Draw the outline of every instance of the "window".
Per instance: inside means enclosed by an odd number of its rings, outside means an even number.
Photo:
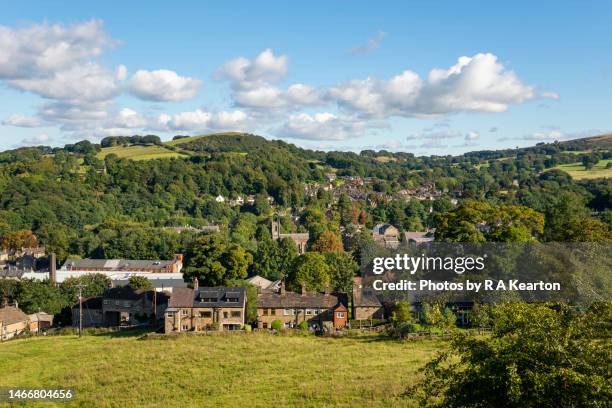
[[[266,329],[268,328],[268,324],[267,323],[263,323],[262,326],[265,330]]]
[[[344,312],[339,312],[335,315],[337,315],[337,318],[344,318]]]
[[[312,310],[310,309],[306,309],[306,310],[305,314],[308,315],[312,315]]]
[[[227,298],[227,302],[232,303],[238,303],[239,299],[237,298]]]
[[[313,312],[314,315],[318,315],[320,312],[320,310],[318,309],[314,309]]]
[[[276,309],[270,309],[270,315],[274,316],[275,314],[276,316]]]
[[[224,311],[223,314],[224,319],[227,319],[229,317],[229,313],[226,311]]]
[[[120,301],[119,300],[115,300],[115,305],[118,306],[120,305]]]
[[[231,317],[234,318],[240,318],[242,315],[241,311],[232,311],[231,313]]]
[[[268,316],[268,309],[264,308],[263,310],[263,314],[264,316]]]
[[[123,304],[123,306],[127,308],[130,307],[130,302],[128,301],[124,301]]]
[[[187,325],[182,325],[181,330],[183,331],[187,331],[189,330],[189,326]]]
[[[289,309],[284,309],[284,313],[283,311],[284,316],[289,316],[291,314],[291,310]]]
[[[103,303],[106,305],[112,304],[110,303],[112,302],[108,299],[104,299]]]
[[[212,316],[212,312],[210,311],[202,311],[204,312],[200,312],[200,317],[207,318],[211,318]]]
[[[183,316],[187,316],[188,314],[188,310],[186,309],[182,309],[181,313],[182,313]]]

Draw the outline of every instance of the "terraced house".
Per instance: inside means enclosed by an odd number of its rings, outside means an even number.
[[[244,326],[245,320],[246,292],[244,288],[226,287],[199,287],[196,280],[193,288],[175,288],[170,299],[165,315],[165,333],[180,332],[190,332],[239,330]]]
[[[317,293],[307,292],[303,285],[301,293],[286,291],[283,283],[278,291],[263,290],[258,294],[257,303],[257,327],[263,329],[272,328],[272,324],[275,320],[279,320],[285,328],[297,327],[301,323],[306,321],[311,329],[320,329],[333,330],[345,327],[348,322],[347,296],[343,294],[331,294],[327,289],[325,293]]]

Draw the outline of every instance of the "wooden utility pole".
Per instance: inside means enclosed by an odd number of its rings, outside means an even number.
[[[76,286],[79,290],[79,296],[78,294],[79,304],[79,329],[78,334],[80,339],[82,335],[82,318],[83,314],[82,301],[82,289],[88,285],[80,284],[76,285]]]

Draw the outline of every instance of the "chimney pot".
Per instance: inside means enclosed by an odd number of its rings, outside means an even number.
[[[193,287],[196,291],[199,287],[199,282],[197,277],[194,277],[193,280]]]
[[[324,291],[325,295],[329,295],[330,293],[330,285],[328,281],[325,285],[325,287]]]
[[[306,295],[307,294],[306,287],[306,286],[303,282],[301,285],[301,292],[302,296]]]
[[[280,291],[280,293],[283,297],[286,293],[285,284],[284,278],[281,282]]]

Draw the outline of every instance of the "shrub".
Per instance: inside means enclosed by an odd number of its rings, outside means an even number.
[[[306,321],[302,321],[298,326],[298,329],[305,331],[307,331],[309,328],[308,323]]]
[[[494,406],[499,407],[535,407],[544,406],[567,407],[606,406],[602,402],[608,400],[612,389],[609,370],[609,328],[612,323],[612,302],[592,307],[587,313],[577,314],[565,306],[550,307],[546,305],[518,303],[498,306],[493,310],[494,324],[492,336],[455,336],[448,351],[443,353],[427,365],[423,382],[411,390],[420,393],[423,406],[463,407],[467,406],[478,407]]]
[[[271,327],[273,330],[280,331],[283,327],[283,323],[279,320],[274,320],[271,325]]]
[[[252,326],[249,324],[245,324],[243,328],[244,328],[245,332],[251,332],[252,330]]]
[[[404,323],[399,327],[398,332],[399,336],[403,338],[404,337],[408,334],[411,333],[416,333],[422,330],[422,326],[420,324],[414,323]]]

